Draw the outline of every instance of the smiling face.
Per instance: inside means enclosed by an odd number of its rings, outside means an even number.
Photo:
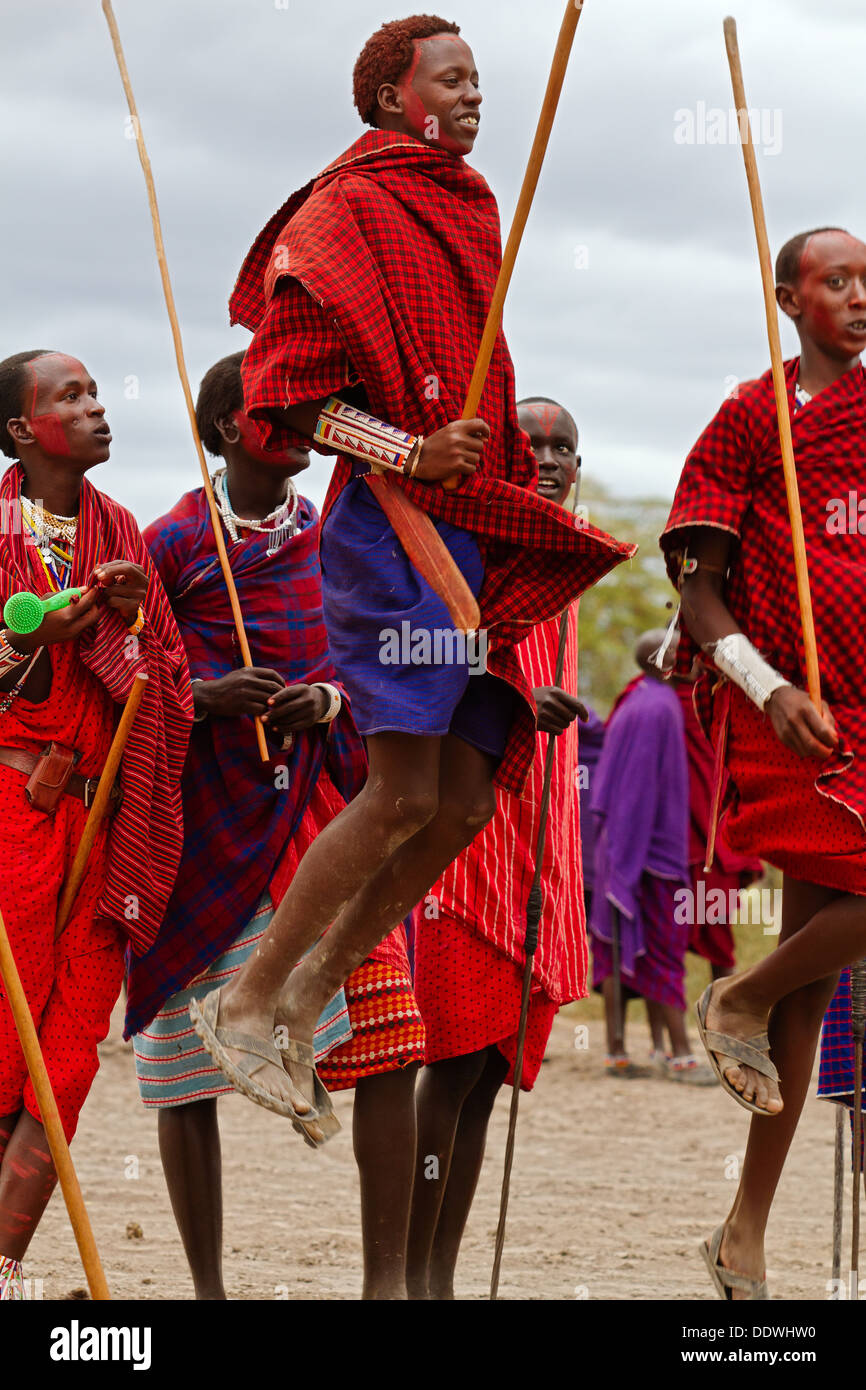
[[[518,420],[521,428],[529,437],[539,467],[538,494],[562,506],[575,482],[579,493],[580,471],[580,458],[578,454],[578,432],[574,421],[565,409],[556,404],[539,401],[527,401],[518,405]]]
[[[104,417],[104,407],[98,402],[95,382],[80,360],[61,354],[50,353],[36,358],[26,365],[28,384],[25,389],[21,415],[7,424],[24,460],[29,450],[38,449],[45,458],[91,467],[108,460],[112,436]]]
[[[479,108],[482,100],[472,51],[462,39],[451,33],[415,41],[413,62],[397,84],[387,84],[379,89],[379,124],[383,128],[401,131],[462,157],[471,152],[477,136],[480,117]]]
[[[799,334],[810,339],[828,356],[841,360],[856,358],[866,349],[866,245],[844,231],[819,232],[808,239],[802,254],[797,285],[780,286],[777,295],[780,306],[794,322]]]

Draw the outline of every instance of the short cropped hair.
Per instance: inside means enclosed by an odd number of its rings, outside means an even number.
[[[216,420],[232,416],[235,411],[243,410],[243,388],[241,376],[241,365],[246,354],[242,351],[228,355],[216,363],[205,373],[201,382],[195,408],[197,428],[204,448],[212,455],[221,456],[223,448],[222,437],[216,425]]]
[[[28,363],[44,355],[53,355],[53,350],[43,349],[20,352],[0,361],[0,447],[4,455],[12,459],[19,459],[18,447],[7,428],[7,422],[20,416],[23,408],[25,391],[29,383],[29,375],[25,369]]]
[[[380,87],[386,84],[396,84],[409,68],[413,60],[415,41],[446,33],[460,35],[460,26],[435,15],[422,14],[386,23],[367,41],[356,62],[353,74],[353,89],[354,103],[363,121],[370,125],[376,125],[377,98]]]
[[[570,418],[574,426],[576,436],[579,441],[579,429],[575,418],[571,412],[561,403],[551,398],[539,395],[531,395],[521,399],[517,403],[517,407],[538,403],[551,405],[563,412]]]
[[[811,237],[826,232],[841,232],[850,236],[844,229],[833,226],[824,226],[798,234],[788,240],[779,251],[775,265],[775,280],[777,285],[795,286],[799,283],[801,258],[806,245]]]

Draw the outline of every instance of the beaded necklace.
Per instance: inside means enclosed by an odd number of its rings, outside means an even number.
[[[72,567],[72,553],[77,531],[77,517],[67,517],[54,514],[22,495],[20,499],[22,517],[35,541],[40,559],[49,581],[59,590],[67,587]]]
[[[271,534],[272,538],[267,551],[267,555],[273,555],[285,542],[296,534],[297,524],[298,494],[292,479],[287,479],[287,497],[277,508],[260,520],[240,517],[232,509],[227,489],[226,468],[216,470],[212,478],[215,498],[230,539],[234,542],[244,539],[237,534],[240,529]]]

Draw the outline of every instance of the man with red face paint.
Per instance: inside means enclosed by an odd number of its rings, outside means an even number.
[[[501,795],[495,817],[432,886],[415,913],[415,988],[426,1031],[425,1062],[417,1093],[418,1137],[408,1259],[409,1296],[419,1299],[453,1299],[456,1262],[482,1164],[490,1115],[502,1084],[513,1084],[525,954],[523,948],[528,898],[534,871],[547,738],[556,738],[542,878],[543,906],[535,955],[522,1074],[522,1089],[533,1089],[559,1006],[586,996],[587,946],[580,857],[577,716],[587,714],[577,697],[578,617],[576,604],[570,609],[562,689],[554,685],[559,643],[559,619],[536,626],[518,648],[520,662],[534,695],[540,738],[526,795]],[[569,411],[549,398],[529,398],[518,403],[518,422],[531,441],[539,472],[538,491],[562,507],[580,482],[577,427]],[[439,1160],[436,1180],[427,1177],[431,1154]]]
[[[495,784],[519,794],[533,763],[537,711],[515,650],[528,628],[555,615],[630,551],[592,528],[576,528],[565,512],[535,494],[536,462],[517,421],[513,369],[503,336],[498,337],[477,420],[459,420],[501,259],[498,211],[487,184],[465,161],[477,138],[482,100],[474,57],[453,23],[422,14],[385,25],[368,41],[355,67],[355,106],[372,129],[273,216],[245,260],[230,305],[232,317],[255,332],[244,363],[245,410],[260,428],[266,449],[298,443],[341,453],[324,508],[321,545],[325,621],[337,672],[350,693],[355,721],[367,741],[370,770],[363,792],[319,837],[306,855],[259,948],[223,993],[209,997],[207,1015],[191,1006],[196,1029],[230,1079],[246,1061],[228,1036],[269,1039],[280,999],[294,1039],[307,1046],[324,1003],[495,813]],[[364,478],[374,462],[403,474],[394,480],[431,518],[479,602],[489,656],[483,671],[459,643],[438,664],[423,654],[437,636],[456,637],[447,607],[412,567]],[[259,1102],[290,1114],[315,1093],[311,1067],[291,1065],[292,1086],[277,1062],[240,1087]],[[409,628],[411,653],[392,661],[384,644]],[[454,472],[463,480],[455,492],[439,483]]]
[[[182,829],[179,781],[193,713],[184,647],[132,515],[90,485],[85,474],[108,458],[111,437],[95,384],[79,360],[59,353],[29,351],[0,362],[0,448],[15,462],[0,478],[0,607],[13,592],[26,590],[42,596],[74,586],[85,590],[76,603],[47,614],[33,634],[0,630],[0,858],[6,869],[0,904],[67,1138],[71,1138],[98,1065],[97,1045],[106,1034],[123,973],[124,944],[140,954],[154,941],[180,860]],[[0,1300],[23,1296],[21,1262],[56,1181],[37,1105],[5,992],[0,987]],[[56,908],[112,738],[119,710],[139,672],[148,677],[112,798],[112,813],[98,833],[67,925],[55,942]]]
[[[776,263],[777,301],[800,335],[801,355],[785,364],[822,683],[823,711],[818,713],[809,700],[771,374],[740,386],[704,432],[686,462],[662,542],[672,579],[679,584],[685,628],[677,663],[685,672],[698,651],[711,671],[696,686],[696,704],[730,778],[731,800],[723,823],[729,846],[778,866],[784,873],[782,927],[778,949],[743,974],[714,982],[697,1006],[705,1044],[725,1090],[754,1113],[738,1192],[727,1220],[701,1248],[721,1298],[766,1298],[764,1233],[772,1201],[809,1084],[821,1022],[843,967],[866,954],[866,711],[859,616],[866,605],[866,537],[857,522],[857,488],[866,467],[866,376],[859,357],[866,346],[866,244],[838,228],[825,228],[801,234],[784,245]]]
[[[256,948],[307,847],[363,785],[367,763],[343,687],[336,682],[322,619],[317,512],[292,481],[310,463],[307,451],[262,451],[242,409],[241,352],[216,362],[202,380],[195,412],[203,445],[221,461],[212,481],[255,666],[241,667],[231,613],[203,488],[188,493],[144,534],[187,647],[197,718],[183,775],[185,843],[180,870],[159,938],[149,952],[131,963],[126,1029],[133,1034],[142,1101],[158,1111],[160,1149],[169,1192],[199,1299],[226,1299],[222,1276],[222,1192],[217,1097],[233,1088],[210,1061],[189,1023],[188,1004],[226,983]],[[404,1259],[413,1168],[415,1070],[423,1057],[423,1026],[413,993],[403,926],[377,946],[328,1003],[315,1028],[314,1051],[321,1078],[330,1089],[355,1089],[354,1142],[361,1176],[365,1298],[405,1297]],[[261,763],[250,720],[259,714],[269,735],[271,762]],[[311,1143],[327,1138],[316,1123],[302,1125]]]

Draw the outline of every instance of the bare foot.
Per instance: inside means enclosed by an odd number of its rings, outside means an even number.
[[[219,1028],[233,1029],[276,1044],[275,1027],[277,1020],[269,1008],[254,1007],[232,990],[231,982],[221,990],[218,1023]],[[310,1099],[295,1083],[282,1066],[264,1061],[261,1069],[256,1071],[253,1079],[256,1085],[276,1099],[292,1106],[299,1116],[308,1114],[313,1108]],[[226,1051],[230,1059],[237,1064],[246,1059],[248,1055],[227,1046]],[[312,1138],[322,1137],[320,1133],[311,1122],[309,1128]]]
[[[767,1030],[767,1016],[744,1007],[736,1002],[739,979],[717,981],[712,991],[706,1017],[706,1030],[726,1033],[745,1042]],[[770,1115],[777,1114],[784,1108],[778,1083],[733,1058],[726,1058],[724,1054],[715,1052],[726,1080],[745,1098]]]
[[[766,1270],[763,1241],[740,1236],[735,1226],[730,1224],[725,1227],[719,1253],[719,1258],[723,1266],[732,1273],[738,1273],[759,1281],[766,1279]],[[748,1295],[744,1290],[731,1289],[732,1301],[747,1301]]]

